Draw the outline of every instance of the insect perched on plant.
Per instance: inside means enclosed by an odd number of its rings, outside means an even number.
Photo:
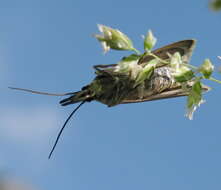
[[[152,49],[156,42],[156,39],[150,30],[144,38],[144,46],[145,52],[142,54],[134,48],[132,42],[126,35],[119,31],[103,25],[98,25],[99,29],[102,33],[102,35],[94,35],[101,43],[106,51],[110,49],[121,50],[130,50],[135,52],[135,53],[121,59],[120,63],[108,65],[95,65],[94,67],[96,76],[92,82],[85,86],[80,91],[63,94],[54,94],[41,92],[18,88],[9,87],[12,89],[21,90],[39,94],[61,96],[65,96],[69,95],[69,97],[60,101],[61,106],[65,106],[81,102],[73,111],[67,119],[64,124],[58,135],[54,145],[49,155],[50,158],[67,123],[76,111],[86,102],[97,101],[107,105],[109,107],[114,106],[119,104],[134,103],[171,98],[184,96],[188,96],[187,103],[187,107],[188,111],[187,115],[191,120],[194,110],[203,102],[202,97],[202,93],[208,91],[210,88],[200,82],[203,79],[217,80],[211,77],[213,66],[207,58],[202,65],[198,68],[188,64],[190,58],[195,45],[195,40],[183,40],[152,51]]]

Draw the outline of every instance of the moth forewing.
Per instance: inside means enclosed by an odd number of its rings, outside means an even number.
[[[134,98],[134,97],[130,99],[130,97],[127,98],[129,99],[125,99],[122,103],[123,104],[133,103],[137,103],[149,101],[164,99],[180,97],[184,96],[188,96],[189,95],[189,91],[187,91],[181,88],[181,86],[178,86],[180,87],[168,89],[160,93],[145,97],[141,99],[139,99],[139,97]],[[206,92],[210,90],[210,87],[206,86],[207,85],[202,85],[202,88],[203,92]]]
[[[163,60],[167,60],[169,59],[169,55],[172,55],[177,52],[181,55],[181,58],[184,63],[188,64],[194,48],[195,46],[196,41],[192,39],[188,39],[190,40],[185,40],[176,42],[153,51],[151,53]],[[131,97],[130,95],[122,101],[123,104],[128,103],[135,103],[149,101],[157,100],[162,99],[171,98],[190,95],[189,94],[189,92],[183,89],[181,85],[182,84],[176,83],[177,84],[173,85],[169,88],[168,88],[161,92],[154,94],[149,95],[151,96],[144,96],[142,99],[138,94],[137,96],[133,94]],[[146,55],[142,57],[141,57],[138,63],[139,64],[143,65],[154,59],[154,57],[150,55]],[[208,87],[204,85],[204,91],[208,91],[209,87]],[[166,66],[167,65],[161,64],[160,63],[160,67]]]
[[[160,58],[164,60],[170,59],[169,58],[169,54],[171,55],[177,52],[179,52],[182,58],[182,61],[186,63],[188,63],[192,54],[193,51],[195,47],[196,41],[197,40],[191,39],[187,39],[189,40],[184,40],[173,43],[165,46],[161,48],[155,50],[151,52]],[[154,59],[154,57],[150,55],[145,55],[147,56],[143,56],[139,61],[138,64],[143,64],[148,62],[153,59]]]

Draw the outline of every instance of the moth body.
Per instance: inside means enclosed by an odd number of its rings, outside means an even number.
[[[100,65],[94,66],[97,75],[93,81],[88,85],[82,88],[81,91],[75,93],[69,97],[59,102],[63,106],[75,103],[85,101],[90,101],[95,100],[104,104],[108,106],[114,106],[119,104],[130,103],[134,103],[154,100],[168,98],[183,96],[189,95],[189,90],[192,85],[191,81],[183,88],[182,84],[176,82],[173,76],[173,72],[171,67],[160,62],[157,66],[153,71],[150,76],[138,85],[136,85],[134,74],[140,69],[144,68],[154,57],[150,55],[145,55],[139,59],[137,63],[134,64],[137,66],[127,72],[119,72],[119,64],[105,65]],[[181,58],[184,63],[188,64],[190,58],[195,44],[195,40],[183,40],[158,49],[151,52],[163,60],[168,60],[170,55],[174,54],[175,52],[179,52]],[[209,87],[202,85],[203,91],[208,91]]]

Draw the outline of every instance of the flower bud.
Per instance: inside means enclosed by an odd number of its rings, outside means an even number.
[[[208,77],[209,79],[214,69],[214,67],[210,60],[209,59],[205,59],[203,64],[200,66],[199,70],[204,76],[204,77],[208,79]]]
[[[100,41],[102,46],[103,46],[104,52],[105,52],[109,51],[110,47],[111,49],[120,50],[134,50],[134,48],[131,40],[124,34],[120,31],[103,25],[98,25],[98,27],[99,31],[103,34],[99,34],[95,35],[95,39],[96,38]]]
[[[194,72],[192,70],[185,66],[182,66],[178,68],[174,71],[176,72],[173,72],[173,76],[176,82],[185,82],[192,79],[194,76]]]
[[[135,82],[134,87],[135,87],[140,84],[147,79],[149,79],[151,76],[158,62],[156,59],[152,59],[154,60],[149,61],[147,64],[140,72],[137,76]]]
[[[154,36],[151,30],[149,30],[144,39],[144,47],[145,51],[149,51],[153,48],[157,41],[157,40]]]
[[[179,68],[182,63],[182,59],[180,54],[181,53],[177,52],[175,53],[170,57],[170,61],[171,67],[177,69],[175,68]]]
[[[176,82],[185,82],[192,79],[194,76],[194,72],[184,64],[183,64],[181,56],[179,52],[177,52],[173,54],[170,58],[170,65],[172,69],[172,74]]]
[[[141,66],[137,64],[140,57],[141,56],[139,56],[135,54],[132,54],[126,57],[123,57],[121,61],[119,62],[118,63],[116,67],[115,68],[115,72],[124,73],[132,73],[130,74],[134,73],[133,77],[136,77],[136,73],[139,72],[137,71],[143,68]]]

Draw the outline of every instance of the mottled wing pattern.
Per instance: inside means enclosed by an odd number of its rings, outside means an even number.
[[[161,58],[161,59],[166,60],[170,57],[169,56],[168,54],[174,54],[175,52],[179,52],[182,57],[182,60],[186,63],[188,63],[191,56],[194,48],[195,46],[195,40],[185,40],[177,42],[174,43],[155,50],[151,52],[154,54]],[[172,98],[176,97],[185,96],[189,94],[183,90],[179,84],[178,86],[174,86],[171,88],[169,88],[164,91],[150,96],[144,97],[141,99],[138,97],[133,96],[129,97],[128,97],[121,103],[135,103],[149,101],[161,99]],[[139,64],[140,64],[146,63],[155,58],[152,56],[144,56],[139,60]]]

